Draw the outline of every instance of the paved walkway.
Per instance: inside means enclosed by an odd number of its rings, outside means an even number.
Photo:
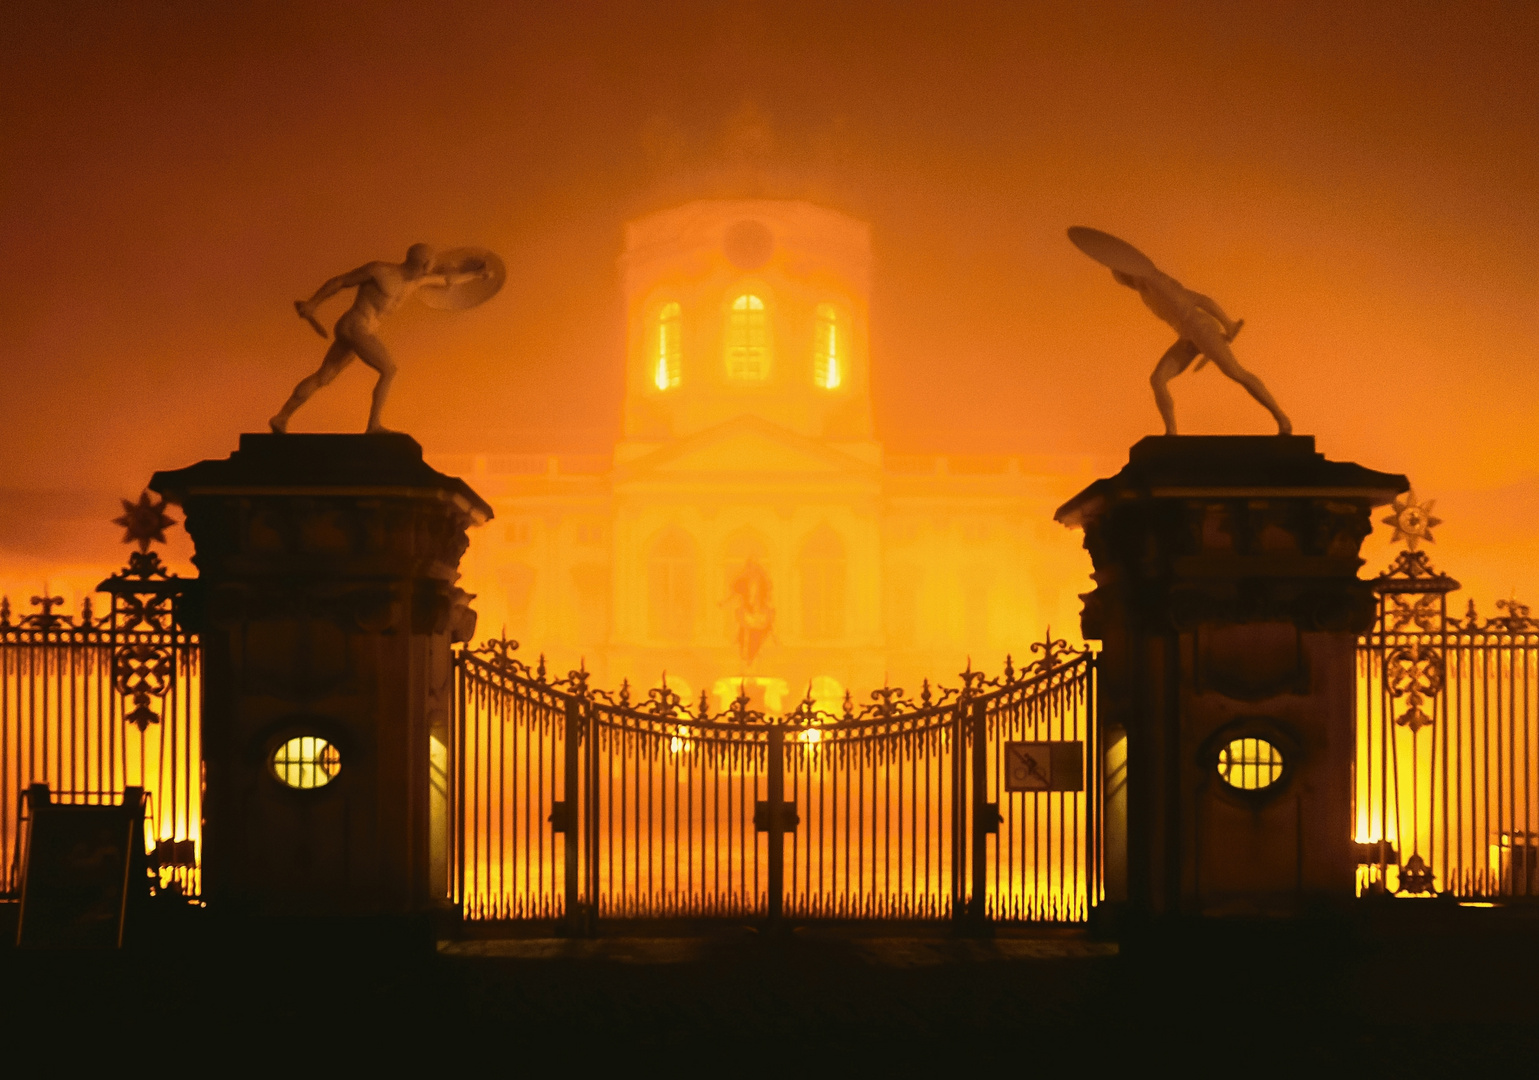
[[[1007,938],[988,940],[917,938],[875,938],[855,937],[843,943],[852,957],[862,962],[894,968],[936,967],[941,965],[994,963],[1010,961],[1112,957],[1119,953],[1116,943],[1093,941],[1083,937]],[[708,938],[643,938],[621,937],[588,939],[553,938],[440,941],[437,947],[442,956],[460,958],[482,957],[530,961],[596,960],[630,964],[655,965],[700,963],[721,951],[721,942]]]
[[[588,1075],[600,1069],[668,1073],[910,1072],[921,1066],[949,1073],[981,1061],[1013,1073],[1103,1074],[1114,1067],[1140,1076],[1160,1064],[1186,1074],[1225,1070],[1241,1075],[1399,1071],[1476,1077],[1508,1063],[1512,1075],[1528,1075],[1539,1056],[1539,930],[1496,917],[1449,924],[1285,927],[1118,947],[1080,934],[1053,932],[982,940],[808,928],[764,935],[740,926],[676,937],[460,939],[430,950],[207,938],[105,956],[0,951],[0,1034],[7,1052],[44,1040],[57,1053],[89,1046],[105,1047],[125,1062],[162,1051],[205,1071],[226,1071],[238,1060],[351,1066],[412,1051],[440,1068],[467,1059],[508,1071]]]

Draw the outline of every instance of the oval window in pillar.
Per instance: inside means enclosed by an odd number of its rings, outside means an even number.
[[[327,740],[318,736],[305,735],[292,737],[280,744],[274,751],[270,762],[273,775],[282,784],[293,789],[308,790],[324,787],[333,781],[341,771],[341,757],[337,748]]]
[[[1265,738],[1255,737],[1244,737],[1231,740],[1218,751],[1217,768],[1220,779],[1231,788],[1241,791],[1259,791],[1271,787],[1281,779],[1284,765],[1283,755],[1277,746]]]

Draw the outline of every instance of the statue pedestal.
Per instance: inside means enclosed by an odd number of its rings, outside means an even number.
[[[232,456],[154,475],[149,487],[184,508],[203,588],[203,752],[206,790],[202,850],[203,894],[212,909],[258,916],[390,916],[426,914],[449,904],[448,725],[452,684],[450,642],[468,639],[475,623],[466,595],[454,586],[469,527],[491,517],[491,509],[464,482],[428,468],[417,443],[406,435],[246,435]]]
[[[1358,579],[1360,541],[1371,532],[1370,510],[1408,489],[1406,478],[1322,458],[1310,437],[1283,437],[1149,437],[1136,443],[1122,472],[1094,483],[1059,509],[1056,520],[1084,530],[1097,588],[1084,597],[1083,634],[1102,643],[1098,713],[1110,766],[1125,763],[1125,789],[1108,773],[1105,846],[1108,902],[1125,901],[1136,919],[1183,915],[1289,915],[1344,902],[1354,894],[1352,791],[1356,636],[1373,622],[1374,602],[1368,583]]]

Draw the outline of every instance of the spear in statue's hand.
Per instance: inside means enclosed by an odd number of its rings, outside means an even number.
[[[325,339],[329,338],[328,332],[316,319],[308,309],[304,301],[295,300],[294,305],[297,313],[311,325],[318,335]]]

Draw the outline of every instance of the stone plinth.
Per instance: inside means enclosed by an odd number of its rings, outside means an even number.
[[[1292,914],[1347,900],[1354,893],[1352,794],[1355,639],[1373,621],[1374,601],[1368,583],[1358,579],[1360,541],[1371,532],[1370,510],[1408,489],[1406,478],[1322,458],[1310,437],[1149,437],[1136,443],[1122,472],[1094,483],[1059,509],[1056,520],[1084,530],[1097,588],[1084,597],[1083,634],[1102,641],[1099,719],[1112,766],[1126,766],[1126,788],[1109,775],[1106,838],[1108,900],[1127,902],[1135,916]]]
[[[203,745],[206,790],[202,852],[203,894],[212,908],[250,915],[354,916],[422,914],[448,904],[448,720],[452,689],[450,643],[470,637],[475,617],[455,582],[469,527],[490,518],[491,510],[463,481],[438,473],[423,462],[419,445],[406,435],[246,435],[232,456],[154,475],[150,487],[183,507],[204,592]],[[336,749],[333,756],[304,765],[317,737]],[[320,787],[302,785],[336,774]]]

